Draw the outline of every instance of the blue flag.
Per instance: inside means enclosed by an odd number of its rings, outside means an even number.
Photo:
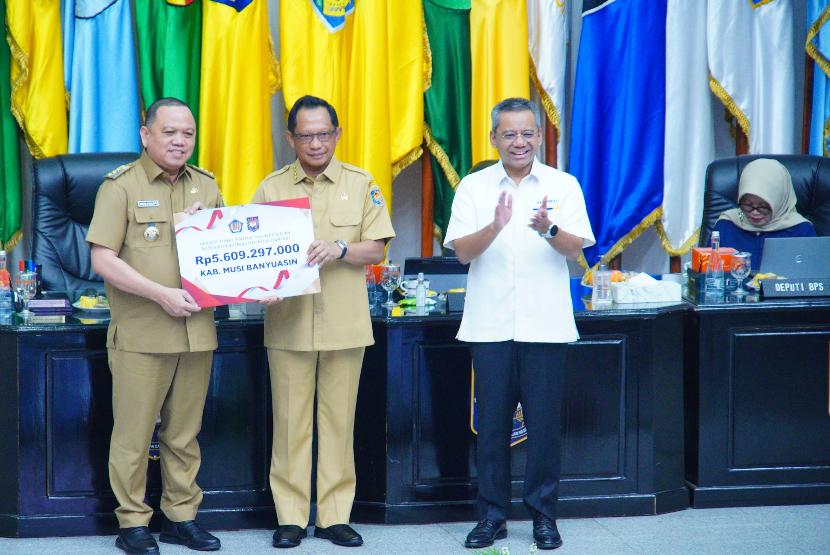
[[[71,95],[69,121],[69,153],[88,152],[139,151],[141,147],[139,136],[140,118],[136,62],[130,0],[65,0],[64,19],[65,54],[67,89]]]
[[[663,195],[664,167],[666,0],[585,0],[576,73],[570,147],[569,170],[582,184],[588,213],[596,239],[596,245],[584,250],[588,264],[595,265],[601,257],[606,262],[618,254],[645,229],[659,219]]]
[[[830,0],[808,0],[807,13],[807,33],[806,50],[808,55],[812,58],[814,66],[811,116],[809,140],[809,153],[821,156],[830,156],[830,26],[828,22],[830,18]]]

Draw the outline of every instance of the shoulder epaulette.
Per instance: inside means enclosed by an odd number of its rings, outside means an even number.
[[[369,179],[371,179],[371,174],[367,171],[359,167],[343,162],[341,162],[342,167],[347,170],[366,176]]]
[[[188,167],[211,178],[211,179],[215,179],[215,175],[213,173],[206,169],[200,167],[193,164],[187,164]]]
[[[292,164],[288,164],[279,169],[272,172],[265,176],[265,180],[266,179],[270,177],[280,175],[285,173],[291,168]]]
[[[107,174],[106,174],[105,178],[110,179],[114,179],[120,176],[130,169],[134,166],[136,162],[135,161],[120,166],[116,168]]]

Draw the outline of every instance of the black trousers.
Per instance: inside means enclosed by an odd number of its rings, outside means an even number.
[[[480,519],[507,520],[511,496],[510,455],[510,440],[513,415],[517,402],[521,401],[528,435],[523,501],[533,515],[539,512],[555,520],[559,490],[561,447],[561,408],[564,383],[566,344],[539,343],[506,342],[470,343],[475,373],[475,391],[477,407],[478,433],[476,459],[478,474],[478,503]]]

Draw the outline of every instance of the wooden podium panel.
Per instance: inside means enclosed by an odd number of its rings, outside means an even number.
[[[597,516],[654,514],[688,507],[688,491],[684,483],[682,387],[685,306],[577,314],[580,341],[569,346],[563,415],[563,450],[560,512],[561,516]],[[455,340],[459,319],[427,317],[375,321],[376,345],[368,351],[361,381],[356,434],[358,491],[352,519],[375,522],[422,523],[449,520],[476,520],[475,436],[470,429],[470,355],[465,345]],[[526,449],[521,443],[512,448],[513,518],[529,517],[521,500]]]
[[[828,411],[828,375],[830,335],[830,302],[822,300],[790,303],[770,303],[695,308],[692,325],[688,327],[691,359],[687,361],[686,404],[689,417],[687,432],[687,473],[695,507],[813,503],[830,503],[830,415]]]

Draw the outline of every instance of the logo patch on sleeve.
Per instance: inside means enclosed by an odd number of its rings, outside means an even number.
[[[372,201],[375,205],[380,207],[384,206],[384,199],[382,193],[377,185],[373,185],[369,193]]]

